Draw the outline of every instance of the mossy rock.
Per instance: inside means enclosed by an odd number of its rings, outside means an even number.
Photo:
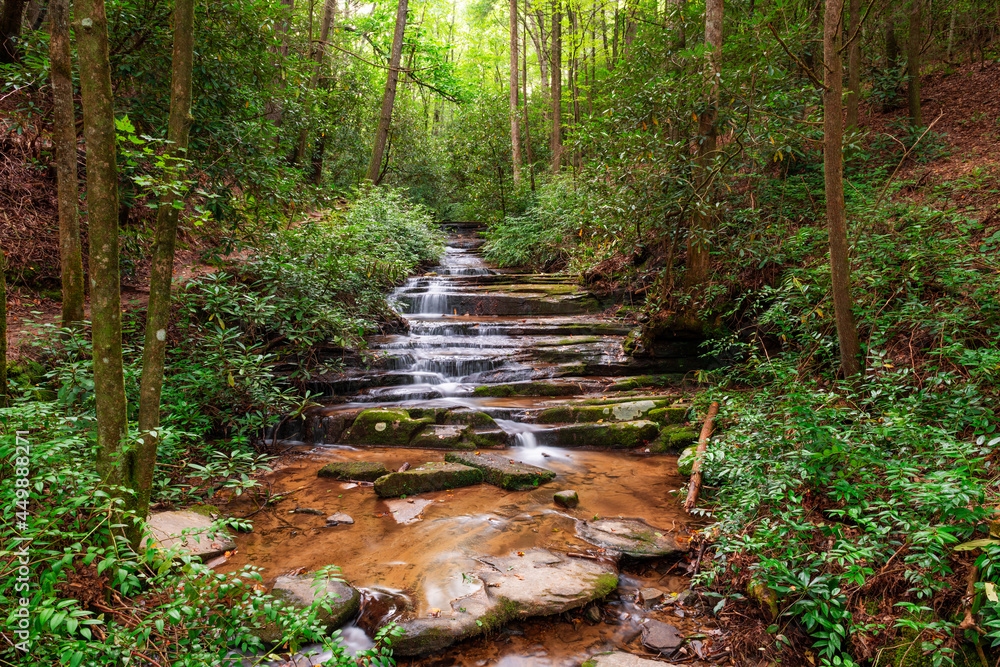
[[[278,576],[271,592],[278,607],[306,609],[318,599],[323,599],[323,605],[319,608],[316,621],[328,631],[332,631],[344,625],[356,616],[360,609],[361,592],[344,582],[333,579],[326,579],[316,583],[312,576]],[[267,643],[274,644],[280,643],[284,639],[275,623],[269,623],[255,633],[258,638]]]
[[[419,448],[436,449],[471,449],[476,446],[466,438],[471,427],[464,425],[456,425],[428,425],[411,440],[411,446]]]
[[[624,391],[648,387],[668,387],[678,385],[682,383],[684,379],[684,373],[667,373],[665,374],[636,376],[622,379],[614,383],[609,389],[609,391]]]
[[[399,409],[377,408],[363,411],[356,418],[353,424],[342,437],[343,442],[360,445],[393,447],[408,446],[414,435],[428,425],[434,423],[434,418],[413,419],[405,410]]]
[[[509,490],[520,490],[534,488],[555,478],[556,473],[546,469],[514,461],[502,455],[465,452],[450,452],[445,455],[445,461],[458,463],[479,469],[483,472],[485,482]]]
[[[555,445],[565,447],[585,447],[623,449],[630,449],[643,445],[657,437],[660,429],[656,423],[646,420],[603,423],[574,424],[555,428],[546,432],[546,439],[552,441]]]
[[[317,476],[331,478],[339,480],[350,480],[374,482],[374,481],[390,472],[382,462],[350,461],[346,462],[336,462],[325,465],[318,471]]]
[[[684,476],[690,476],[693,471],[693,466],[696,456],[697,446],[691,446],[684,449],[677,461],[678,472]]]
[[[390,473],[375,481],[374,488],[377,495],[382,498],[414,495],[425,492],[469,486],[483,482],[484,476],[482,471],[462,464],[447,462],[431,462],[403,472]]]
[[[511,383],[479,386],[473,390],[473,396],[486,397],[538,396],[574,396],[579,390],[575,385],[540,382],[516,382]]]
[[[406,411],[412,419],[430,419],[434,423],[445,423],[445,418],[449,412],[449,408],[423,408],[418,407],[414,408],[407,408]]]
[[[604,421],[612,421],[616,422],[633,421],[645,417],[657,408],[657,401],[647,400],[610,403],[606,405],[564,405],[545,409],[538,414],[537,421],[544,424],[561,423],[592,423]],[[666,401],[659,401],[660,405]]]
[[[681,452],[692,444],[696,444],[700,436],[699,428],[680,425],[670,425],[663,428],[660,433],[650,445],[650,451],[656,453],[672,453]]]
[[[683,407],[672,407],[666,407],[656,408],[648,412],[647,418],[663,425],[681,424],[686,421],[688,410]]]
[[[470,409],[448,410],[444,416],[443,423],[448,424],[462,424],[479,428],[498,429],[499,427],[496,421],[488,414],[481,411]]]
[[[503,449],[510,445],[511,441],[511,435],[501,429],[498,428],[489,430],[473,429],[467,432],[467,438],[474,444],[476,448],[495,449]]]

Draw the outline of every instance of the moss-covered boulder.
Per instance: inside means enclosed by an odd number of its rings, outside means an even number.
[[[473,395],[483,397],[539,396],[570,396],[579,393],[578,387],[572,384],[535,381],[536,382],[516,382],[481,386],[474,389]]]
[[[661,407],[652,409],[647,413],[646,418],[664,425],[680,424],[686,421],[688,408],[671,406],[669,407]]]
[[[434,419],[429,417],[414,419],[403,409],[376,408],[363,411],[358,415],[350,428],[343,434],[342,442],[359,445],[396,447],[401,446],[409,446],[414,435],[428,425],[434,423]]]
[[[647,387],[666,387],[678,385],[682,383],[684,379],[684,373],[665,373],[667,374],[635,376],[623,378],[615,382],[609,389],[609,391],[624,391],[637,389]]]
[[[693,470],[693,466],[696,456],[697,446],[691,446],[684,449],[677,461],[678,472],[684,476],[690,476]]]
[[[686,448],[697,443],[700,435],[699,428],[680,425],[670,425],[663,428],[657,437],[650,445],[650,451],[656,453],[674,453],[683,451]]]
[[[462,424],[475,427],[494,430],[499,428],[496,421],[488,414],[481,411],[470,409],[449,410],[444,416],[444,424]]]
[[[481,470],[487,483],[509,490],[520,490],[536,487],[555,478],[556,473],[546,469],[515,461],[505,456],[489,453],[457,452],[450,452],[445,455],[446,461],[458,463]]]
[[[431,462],[403,472],[391,473],[376,480],[374,488],[377,495],[384,498],[418,494],[424,492],[462,487],[481,483],[484,478],[482,471],[459,463],[443,462]]]
[[[343,581],[327,578],[316,581],[313,576],[279,576],[276,580],[271,592],[277,606],[305,609],[318,600],[323,600],[316,620],[329,631],[339,628],[354,618],[360,609],[360,595],[359,591]],[[273,644],[280,643],[283,639],[277,624],[269,623],[255,633],[262,641]]]
[[[336,462],[325,465],[318,471],[317,476],[341,480],[366,481],[373,482],[390,472],[382,462],[354,461]]]
[[[434,423],[443,423],[449,411],[448,408],[413,407],[405,409],[412,419],[430,419]]]
[[[623,449],[630,449],[644,445],[656,438],[660,431],[659,424],[646,420],[622,422],[575,424],[553,428],[544,433],[547,442],[562,447],[585,447]]]
[[[644,418],[656,409],[658,405],[663,405],[666,401],[641,400],[637,401],[617,402],[604,405],[563,405],[545,409],[540,412],[537,417],[537,422],[546,424],[561,423],[591,423],[605,421],[632,421]]]
[[[474,449],[474,444],[465,438],[470,429],[467,425],[451,425],[429,425],[414,436],[410,443],[412,447],[434,449]]]
[[[500,428],[486,430],[480,429],[472,429],[467,434],[467,438],[474,444],[476,448],[495,449],[503,449],[510,445],[512,436]]]

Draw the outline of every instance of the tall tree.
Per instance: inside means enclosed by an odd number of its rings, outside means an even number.
[[[89,234],[89,271],[91,282],[91,300],[94,388],[97,418],[97,469],[105,484],[135,488],[121,459],[126,435],[127,420],[122,359],[118,208],[118,179],[114,109],[108,53],[107,23],[104,0],[78,0],[75,4],[75,28],[79,65],[86,151],[87,199]],[[126,507],[133,507],[134,498],[126,497]]]
[[[313,71],[310,80],[310,89],[315,90],[319,88],[324,65],[325,49],[329,36],[336,8],[336,0],[325,0],[323,14],[321,20],[320,35],[319,40],[311,45],[311,54],[314,61]],[[309,128],[304,123],[301,129],[293,160],[295,164],[305,160],[308,149]]]
[[[843,183],[843,119],[842,112],[843,77],[841,56],[842,26],[841,17],[844,0],[826,0],[823,41],[825,70],[823,99],[824,103],[824,173],[832,289],[842,371],[846,378],[856,376],[860,371],[860,346],[857,328],[852,309],[853,304]]]
[[[49,45],[53,94],[53,124],[52,139],[55,149],[62,291],[62,327],[70,327],[80,325],[84,318],[84,281],[82,261],[82,247],[78,215],[79,186],[77,164],[77,139],[73,93],[69,21],[69,0],[50,0],[50,37]]]
[[[717,131],[716,127],[723,34],[724,0],[707,0],[705,12],[705,39],[706,47],[705,80],[706,91],[702,111],[699,117],[699,135],[695,165],[695,186],[704,200],[709,200],[712,177],[711,164],[717,149]],[[685,284],[690,288],[707,280],[710,261],[710,236],[713,224],[712,216],[701,211],[696,211],[691,220],[686,267]]]
[[[550,69],[551,73],[551,110],[552,120],[550,140],[551,158],[551,169],[553,174],[560,172],[562,167],[562,129],[561,114],[562,92],[562,46],[561,25],[562,21],[561,0],[554,0],[553,4],[551,37],[552,41]]]
[[[19,59],[17,41],[21,32],[21,27],[24,10],[27,4],[27,0],[5,0],[0,11],[0,63],[13,63]]]
[[[912,127],[919,127],[923,125],[922,120],[920,94],[920,56],[922,41],[922,0],[911,0],[909,15],[909,24],[907,50],[907,93],[910,122]]]
[[[6,274],[6,257],[4,251],[0,247],[0,406],[7,406],[8,385],[7,370],[7,297]]]
[[[855,129],[858,124],[858,109],[860,94],[861,39],[860,31],[861,19],[860,15],[861,9],[861,0],[849,0],[849,26],[847,36],[850,41],[848,51],[848,73],[847,118],[846,124],[849,129]]]
[[[136,508],[144,516],[148,509],[159,438],[158,434],[167,332],[170,315],[170,302],[176,239],[180,211],[182,179],[187,153],[191,115],[194,32],[194,0],[175,0],[174,13],[170,112],[168,123],[168,153],[166,167],[175,184],[160,197],[157,214],[156,239],[152,254],[150,284],[143,352],[138,424],[142,439],[139,447],[128,456],[129,467],[136,482]]]
[[[398,0],[396,19],[389,65],[380,116],[366,179],[377,186],[382,178],[382,165],[391,122],[399,75],[399,68],[401,60],[403,41],[407,18],[408,0]]]
[[[509,6],[510,38],[510,89],[509,98],[513,178],[515,185],[520,181],[521,155],[521,149],[518,101],[518,58],[519,54],[518,31],[518,5],[517,0],[510,0]]]

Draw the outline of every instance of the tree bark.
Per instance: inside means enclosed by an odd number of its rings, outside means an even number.
[[[846,125],[849,130],[857,127],[858,121],[860,90],[861,47],[860,24],[861,0],[849,0],[849,26],[847,36],[851,40],[848,51],[848,93],[846,97],[847,105],[847,118]]]
[[[907,93],[910,122],[912,127],[919,127],[923,126],[922,119],[920,97],[920,53],[922,38],[921,20],[922,6],[922,0],[911,0],[909,18],[909,29],[907,51]]]
[[[719,402],[711,402],[700,435],[692,468],[692,472],[689,483],[689,489],[683,506],[686,511],[690,512],[694,507],[698,497],[702,482],[702,459],[707,449],[707,446],[713,430],[714,422],[719,410]]]
[[[183,199],[175,190],[180,188],[180,174],[175,172],[176,187],[161,196],[157,215],[156,238],[152,256],[149,298],[146,323],[138,419],[142,441],[135,455],[130,458],[137,481],[137,510],[142,517],[147,514],[160,437],[158,432],[167,335],[170,316],[171,285],[179,214]],[[186,160],[191,120],[194,37],[194,0],[175,0],[170,111],[168,125],[169,154],[166,163],[168,169],[184,172],[182,160]]]
[[[6,260],[4,251],[0,248],[0,406],[7,407],[8,401],[7,356],[8,352],[7,339],[7,305],[6,268]]]
[[[328,40],[336,8],[336,0],[325,0],[323,15],[321,20],[320,37],[318,42],[311,45],[313,59],[315,63],[310,80],[310,90],[316,90],[319,86],[325,55],[325,46]],[[309,130],[304,125],[300,130],[293,163],[297,164],[305,161],[309,145]]]
[[[824,31],[825,90],[824,95],[824,173],[831,270],[832,290],[842,369],[845,377],[852,378],[860,372],[860,347],[857,328],[852,310],[853,305],[843,184],[843,163],[842,146],[843,128],[842,105],[842,64],[840,50],[842,33],[841,13],[844,0],[826,0]]]
[[[536,188],[534,173],[534,158],[531,139],[527,82],[528,75],[527,62],[527,41],[522,39],[522,79],[521,83],[522,87],[525,140],[525,150],[531,190],[534,192]],[[526,29],[527,24],[527,11],[525,11],[522,23]]]
[[[699,129],[700,141],[695,159],[695,186],[706,201],[710,197],[711,163],[717,148],[717,130],[716,126],[723,33],[724,0],[707,0],[705,21],[706,59],[705,78],[706,92],[704,109],[699,118]],[[713,225],[712,217],[697,210],[692,217],[690,230],[686,265],[685,284],[689,289],[707,280],[710,264],[710,236]]]
[[[0,63],[15,63],[19,58],[17,41],[21,32],[22,17],[28,0],[6,0],[0,10]]]
[[[553,7],[551,33],[552,37],[551,58],[550,68],[551,72],[551,107],[552,123],[550,139],[551,161],[551,170],[553,174],[560,173],[562,166],[561,104],[562,98],[562,52],[561,25],[562,21],[561,6],[561,0],[555,0]]]
[[[118,178],[114,108],[108,52],[107,25],[104,0],[76,0],[74,24],[78,54],[86,149],[87,202],[89,233],[94,387],[97,423],[97,469],[103,483],[134,490],[134,479],[130,478],[122,460],[127,424],[122,355],[118,212]],[[112,492],[124,498],[126,510],[134,508],[134,498],[118,488]]]
[[[52,0],[50,24],[51,33],[49,45],[53,94],[53,125],[52,138],[54,146],[57,186],[62,294],[61,322],[63,327],[79,327],[84,319],[84,280],[82,260],[82,247],[78,214],[79,184],[77,162],[77,137],[75,121],[69,24],[69,0]]]
[[[392,48],[378,127],[376,133],[371,160],[368,169],[366,179],[374,185],[378,185],[382,177],[382,164],[391,121],[398,81],[403,41],[407,18],[408,0],[399,0],[398,4]]]
[[[276,32],[281,35],[281,45],[278,52],[278,57],[273,64],[276,75],[275,80],[277,91],[284,91],[286,87],[285,79],[280,73],[288,54],[288,34],[290,29],[295,0],[279,0],[285,14],[284,19],[276,25]],[[280,100],[273,99],[268,102],[265,111],[265,117],[276,127],[280,127],[283,119],[283,106]]]
[[[519,57],[518,30],[518,5],[517,0],[510,0],[509,6],[510,20],[510,89],[509,98],[513,180],[516,186],[520,181],[521,175],[521,147],[518,100],[518,61]]]

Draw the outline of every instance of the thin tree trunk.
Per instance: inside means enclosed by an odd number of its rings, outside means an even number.
[[[94,387],[97,422],[97,470],[104,484],[134,489],[135,482],[121,460],[126,434],[127,420],[122,357],[118,211],[118,178],[114,108],[108,52],[107,23],[104,0],[76,0],[74,25],[78,52],[86,150],[88,227],[89,233]],[[125,508],[134,509],[134,497],[125,497]]]
[[[25,11],[25,21],[31,30],[39,30],[44,23],[49,11],[49,2],[41,0],[31,0],[28,5]]]
[[[846,378],[856,376],[860,371],[860,347],[857,329],[852,310],[853,305],[843,185],[843,161],[842,148],[843,128],[842,105],[842,64],[840,52],[841,38],[841,13],[844,0],[826,0],[824,31],[825,90],[824,95],[824,169],[827,218],[829,238],[832,290],[842,369]]]
[[[946,62],[952,63],[954,44],[954,38],[956,23],[957,5],[953,4],[951,8],[947,40],[946,57]]]
[[[618,61],[619,24],[620,21],[619,14],[618,0],[613,0],[614,4],[614,20],[612,40],[612,56],[609,70],[613,70]]]
[[[520,182],[521,174],[521,146],[518,101],[518,7],[517,0],[510,0],[510,90],[509,97],[513,179],[515,186]]]
[[[706,452],[708,443],[712,433],[715,419],[718,413],[719,407],[719,402],[711,402],[700,435],[692,468],[692,472],[689,483],[689,490],[683,505],[685,511],[691,512],[695,505],[700,491],[703,476],[702,469],[702,460]]]
[[[860,89],[861,48],[860,24],[861,0],[849,0],[849,22],[848,37],[851,41],[848,50],[848,81],[847,108],[847,118],[846,125],[848,129],[855,129],[858,124]]]
[[[84,320],[84,281],[82,259],[82,247],[78,215],[79,185],[77,163],[77,142],[73,90],[69,24],[69,0],[51,0],[51,35],[49,45],[53,94],[53,125],[52,138],[55,150],[62,292],[62,307],[61,322],[63,327],[79,327]]]
[[[896,28],[894,20],[890,17],[886,22],[885,29],[886,65],[886,69],[892,69],[896,67],[899,60],[900,50],[896,34]]]
[[[6,274],[6,259],[4,251],[0,248],[0,405],[5,407],[9,404],[7,399],[8,393],[7,362],[8,347],[7,342],[7,297]]]
[[[711,165],[717,146],[717,131],[716,124],[721,66],[724,9],[723,0],[707,0],[705,22],[706,59],[705,78],[706,91],[705,108],[699,118],[699,131],[700,139],[695,160],[695,184],[704,200],[710,198]],[[710,265],[710,236],[713,225],[712,217],[697,210],[692,218],[689,236],[685,283],[688,288],[701,284],[707,279]]]
[[[552,123],[550,139],[551,159],[551,169],[553,174],[560,173],[562,165],[561,107],[562,89],[562,55],[561,24],[562,20],[561,7],[561,0],[555,0],[553,7],[552,21],[551,74],[551,107]]]
[[[334,14],[336,9],[336,0],[325,0],[323,15],[321,21],[320,37],[318,42],[311,45],[313,59],[315,63],[310,80],[310,89],[315,91],[319,86],[325,55],[325,46],[328,41]],[[300,129],[296,152],[293,163],[297,164],[305,161],[308,149],[309,128],[304,126]]]
[[[285,65],[289,48],[288,38],[295,0],[279,0],[286,17],[276,25],[276,32],[281,35],[281,45],[278,52],[279,57],[274,60],[274,70],[278,73],[275,80],[277,90],[283,92],[286,88],[285,78],[279,72]],[[265,117],[276,127],[281,127],[283,116],[283,107],[280,100],[272,99],[268,102],[265,111]]]
[[[19,57],[17,42],[21,32],[22,19],[27,0],[5,0],[0,11],[0,63],[12,63],[17,61]]]
[[[183,200],[171,190],[161,196],[158,211],[155,243],[152,254],[150,285],[145,334],[138,420],[142,440],[133,459],[139,484],[137,490],[137,510],[142,516],[147,513],[155,469],[167,333],[170,315],[171,284],[180,205]],[[191,119],[194,35],[194,0],[175,0],[170,113],[168,123],[169,155],[167,159],[167,169],[183,170],[183,164],[177,161],[186,159]]]
[[[534,192],[536,188],[534,173],[534,159],[530,129],[529,104],[527,85],[528,72],[527,65],[527,41],[522,39],[522,87],[525,137],[525,149],[531,189]],[[525,11],[522,24],[526,29],[527,23],[527,11]]]
[[[676,32],[674,46],[675,50],[681,50],[685,48],[686,44],[686,37],[684,21],[684,13],[687,0],[674,0],[676,15]]]
[[[378,127],[376,132],[372,155],[368,169],[366,179],[373,184],[378,185],[382,177],[382,164],[391,121],[399,75],[399,68],[407,17],[408,0],[399,0],[398,4],[392,48]]]
[[[912,127],[919,127],[923,125],[922,120],[920,96],[920,53],[922,38],[921,20],[922,6],[922,0],[911,0],[909,19],[909,30],[907,52],[907,93],[910,122]]]

